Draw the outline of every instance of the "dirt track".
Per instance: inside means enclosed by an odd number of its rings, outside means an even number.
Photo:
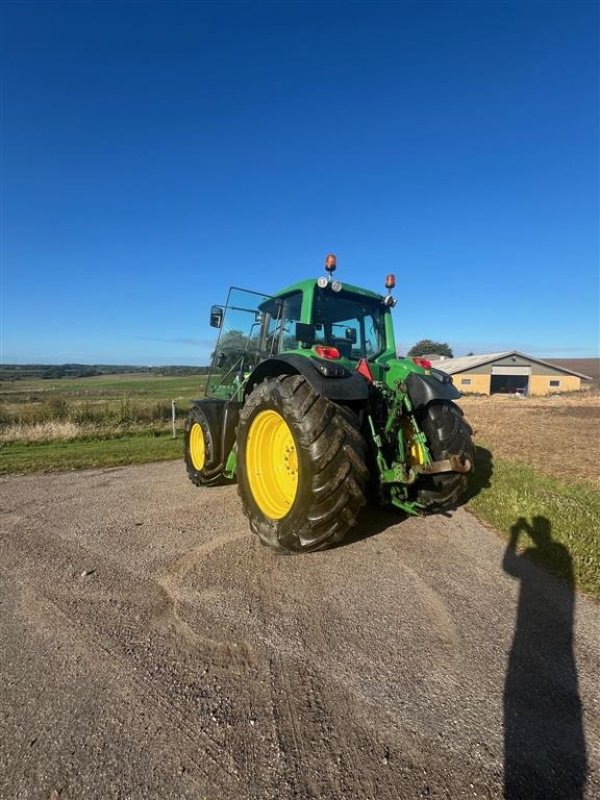
[[[600,393],[596,390],[541,397],[520,398],[512,395],[472,396],[463,396],[459,402],[474,432],[475,440],[488,445],[496,457],[529,462],[538,471],[564,481],[567,476],[565,470],[565,453],[576,452],[578,457],[569,461],[568,480],[580,479],[600,487],[600,473],[598,469],[598,444],[600,440]]]
[[[573,631],[573,591],[506,550],[501,540],[461,509],[452,516],[413,520],[371,510],[345,547],[303,557],[278,557],[261,547],[245,526],[234,487],[196,489],[186,481],[180,462],[47,476],[10,477],[0,480],[3,508],[0,541],[0,797],[48,799],[55,790],[60,798],[209,798],[339,798],[502,797],[506,769],[508,797],[597,797],[600,792],[600,617],[598,604],[577,596]]]

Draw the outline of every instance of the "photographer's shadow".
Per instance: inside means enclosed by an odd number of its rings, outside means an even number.
[[[513,643],[508,662],[504,697],[505,797],[514,800],[583,798],[586,777],[586,751],[573,642],[573,628],[575,597],[572,560],[567,548],[551,539],[551,523],[544,517],[535,517],[531,525],[522,517],[513,525],[502,568],[510,575],[520,580],[519,602]],[[527,533],[535,545],[517,554],[520,533]],[[547,563],[549,560],[562,578],[562,582],[531,562]]]

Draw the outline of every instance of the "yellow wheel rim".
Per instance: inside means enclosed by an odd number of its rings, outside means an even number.
[[[203,469],[205,462],[205,446],[204,435],[201,426],[196,422],[191,425],[189,440],[189,451],[192,464],[195,470],[200,471]]]
[[[421,443],[411,441],[408,450],[408,459],[409,465],[421,465],[426,463],[425,452]]]
[[[246,465],[249,484],[252,495],[261,512],[267,517],[273,520],[280,520],[290,511],[296,496],[298,485],[298,456],[291,430],[281,415],[272,410],[266,410],[257,414],[250,427],[246,445]]]
[[[407,451],[407,459],[409,466],[414,466],[421,465],[426,463],[426,457],[424,449],[421,443],[414,440],[414,432],[411,426],[405,424],[404,428],[405,442],[407,442],[406,453]]]

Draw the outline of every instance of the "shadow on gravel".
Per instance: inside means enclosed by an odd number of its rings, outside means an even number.
[[[573,629],[575,597],[572,561],[568,548],[552,539],[550,521],[538,515],[531,524],[522,517],[513,525],[503,561],[503,570],[520,581],[520,588],[515,632],[507,670],[504,696],[505,796],[508,800],[575,799],[583,798],[586,778],[586,750],[573,645]],[[536,565],[548,561],[558,565],[563,582],[543,570]],[[517,547],[521,534],[526,534],[534,544],[518,554]]]
[[[479,494],[483,489],[490,488],[493,471],[493,457],[491,451],[483,447],[475,445],[475,469],[469,480],[469,487],[467,491],[460,501],[459,506],[464,505]]]
[[[334,547],[345,547],[376,535],[395,525],[399,524],[408,517],[406,514],[398,509],[392,508],[383,508],[373,505],[367,505],[360,514],[356,526],[352,528],[341,542]]]

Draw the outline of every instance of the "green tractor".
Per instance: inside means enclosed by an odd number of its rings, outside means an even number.
[[[392,318],[394,275],[387,275],[385,296],[334,281],[335,257],[329,254],[324,265],[329,276],[301,282],[270,296],[231,287],[226,305],[211,307],[210,325],[220,330],[204,398],[194,402],[185,427],[185,458],[188,474],[194,484],[206,486],[237,479],[242,505],[251,527],[263,543],[282,553],[312,551],[340,542],[356,521],[366,500],[396,507],[411,515],[451,508],[465,492],[475,459],[470,428],[454,401],[460,396],[449,376],[433,368],[426,359],[397,358]]]

